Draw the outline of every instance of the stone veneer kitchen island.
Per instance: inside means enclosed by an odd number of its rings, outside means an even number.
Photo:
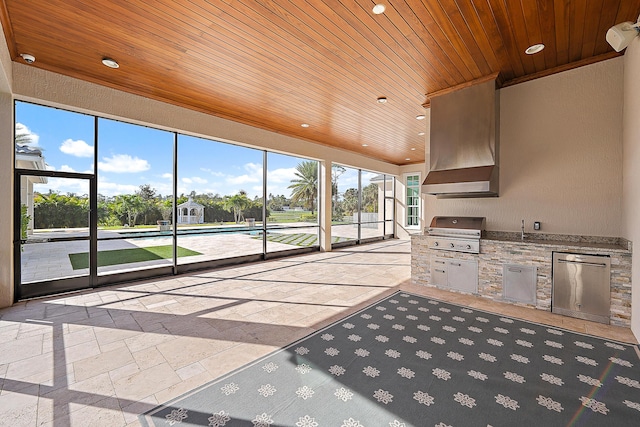
[[[602,237],[543,234],[530,234],[522,241],[520,233],[486,231],[480,241],[480,254],[475,254],[428,248],[427,236],[423,234],[411,235],[411,276],[413,285],[435,286],[431,276],[433,258],[477,262],[478,274],[477,295],[496,301],[502,301],[551,312],[552,304],[552,260],[553,252],[563,252],[609,256],[611,264],[611,290],[610,324],[630,328],[631,312],[631,274],[632,256],[631,243],[625,239]],[[516,301],[505,297],[503,293],[503,268],[512,265],[536,267],[535,286],[535,303]]]

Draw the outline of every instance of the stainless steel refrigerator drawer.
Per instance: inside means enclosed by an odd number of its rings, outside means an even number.
[[[552,312],[583,319],[609,324],[610,320],[610,258],[606,256],[553,252],[553,277]]]

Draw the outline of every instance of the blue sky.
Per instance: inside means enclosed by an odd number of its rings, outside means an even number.
[[[108,196],[133,193],[138,190],[140,185],[148,184],[160,194],[167,195],[172,193],[172,165],[173,133],[102,118],[98,120],[99,143],[98,152],[98,193]],[[243,189],[252,198],[262,195],[262,151],[179,134],[178,139],[178,195],[192,192],[232,195]],[[86,115],[20,102],[16,102],[16,134],[28,133],[31,137],[31,146],[42,150],[48,168],[52,170],[92,173],[95,145],[94,138],[94,117]],[[272,153],[268,153],[268,193],[290,196],[291,190],[287,188],[295,175],[295,166],[304,159]],[[49,179],[48,184],[39,184],[35,191],[46,192],[50,189],[64,194],[70,193],[86,194],[86,183],[74,180]],[[339,191],[357,187],[357,172],[352,168],[339,177]],[[362,185],[367,185],[372,173],[364,173]]]

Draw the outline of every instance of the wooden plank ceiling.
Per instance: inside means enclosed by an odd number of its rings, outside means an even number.
[[[424,110],[427,95],[498,72],[501,85],[509,85],[616,56],[605,40],[606,29],[622,21],[636,21],[640,12],[640,0],[379,0],[387,9],[382,15],[372,14],[373,0],[275,0],[265,1],[243,0],[58,0],[2,0],[0,18],[13,60],[22,61],[20,54],[29,53],[37,58],[33,66],[299,138],[349,150],[399,165],[424,162],[426,121],[415,120]],[[541,42],[547,47],[538,55],[525,55],[526,47]],[[100,59],[110,56],[121,65],[117,71],[103,66]],[[387,97],[387,104],[376,103],[377,97]]]

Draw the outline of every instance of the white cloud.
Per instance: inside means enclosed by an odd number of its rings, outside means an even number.
[[[177,195],[182,195],[180,194],[186,195],[190,194],[192,191],[196,191],[196,194],[221,194],[218,188],[212,187],[195,187],[192,185],[183,186],[185,185],[179,185],[177,191]]]
[[[59,171],[68,172],[76,172],[73,168],[67,165],[62,165],[59,170]]]
[[[260,178],[259,178],[245,174],[244,175],[236,176],[231,176],[227,177],[226,181],[228,184],[237,185],[241,185],[249,183],[255,183],[260,182]]]
[[[257,173],[262,174],[262,164],[254,163],[248,163],[244,165],[244,169],[249,172],[252,173]]]
[[[34,146],[38,146],[39,142],[39,135],[33,132],[25,125],[21,123],[16,123],[15,130],[15,135],[28,135],[28,138],[30,141],[29,145],[33,147]]]
[[[50,191],[57,192],[61,194],[73,193],[79,195],[84,195],[89,193],[89,184],[88,180],[82,180],[58,178],[48,178],[46,184],[34,184],[34,191],[42,193],[47,193]]]
[[[362,185],[364,186],[368,185],[369,182],[370,184],[370,180],[380,175],[381,174],[376,173],[363,171],[362,176]]]
[[[209,168],[200,168],[201,171],[206,172],[216,177],[224,177],[225,175],[223,172],[215,171]]]
[[[102,195],[111,197],[123,194],[134,194],[140,190],[139,186],[142,182],[140,180],[138,185],[125,183],[119,183],[110,181],[109,178],[104,176],[99,177],[98,188],[98,193]],[[155,190],[157,195],[166,196],[172,194],[173,190],[171,185],[161,181],[153,181],[149,182],[143,182]]]
[[[135,173],[145,171],[150,169],[150,165],[147,160],[141,159],[137,157],[132,157],[127,154],[116,154],[111,157],[103,157],[103,161],[98,163],[98,169],[105,172],[126,173]]]
[[[269,183],[279,183],[277,184],[284,183],[289,184],[291,180],[296,178],[295,174],[296,170],[295,168],[278,168],[280,169],[268,170],[267,175]]]
[[[104,196],[108,196],[110,197],[123,194],[133,194],[140,189],[135,185],[125,184],[121,184],[110,182],[104,180],[100,180],[98,184],[98,193]]]
[[[182,177],[181,181],[186,184],[190,184],[194,182],[189,178],[185,178],[187,177],[183,178]]]
[[[253,183],[258,183],[262,181],[263,170],[261,164],[253,163],[247,163],[242,167],[249,173],[236,176],[228,175],[225,180],[227,184],[236,185],[240,186]]]
[[[198,177],[192,177],[192,182],[194,182],[198,184],[206,184],[208,181],[205,179]]]
[[[263,194],[262,193],[262,186],[255,186],[250,189],[253,190],[253,196],[250,196],[252,199],[256,197],[255,196],[262,198]]]
[[[149,184],[152,188],[156,190],[157,194],[159,194],[163,196],[165,196],[173,194],[173,188],[171,184],[167,184],[166,182],[150,182]]]
[[[63,142],[59,148],[63,153],[71,155],[78,157],[92,157],[94,153],[94,147],[89,145],[83,140],[76,140],[68,139]]]
[[[63,165],[58,168],[52,165],[46,164],[46,170],[52,171],[73,172],[73,173],[77,172],[87,174],[92,174],[93,172],[92,168],[87,169],[83,171],[78,171],[68,165]]]
[[[173,175],[172,173],[165,173],[160,176],[163,178],[168,179],[172,179]]]

